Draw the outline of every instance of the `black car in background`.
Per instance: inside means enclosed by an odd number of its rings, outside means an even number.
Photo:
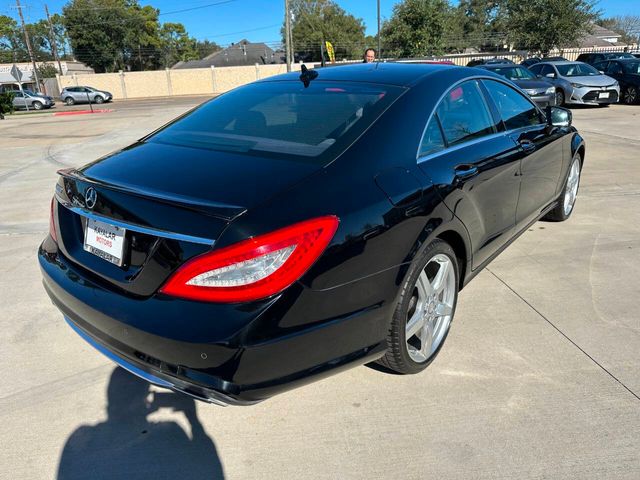
[[[637,104],[640,100],[640,59],[632,58],[634,59],[625,58],[623,59],[617,59],[609,60],[598,63],[594,66],[598,70],[615,79],[619,82],[621,92],[620,96],[622,101],[627,104]]]
[[[51,204],[50,233],[41,244],[38,256],[46,291],[78,335],[120,365],[152,383],[213,403],[250,404],[341,370],[375,360],[400,373],[418,373],[430,364],[444,343],[456,309],[458,291],[537,219],[566,220],[573,212],[585,151],[584,141],[571,125],[571,111],[552,106],[547,117],[526,95],[502,77],[485,70],[442,65],[374,63],[306,71],[271,77],[239,88],[215,98],[128,147],[81,167],[61,171]]]
[[[477,67],[494,72],[512,81],[522,89],[542,108],[544,108],[549,105],[555,105],[555,88],[551,83],[539,78],[526,68],[520,65],[508,64],[495,64],[491,65],[484,65]]]
[[[576,60],[577,61],[589,64],[593,66],[597,63],[599,63],[605,60],[616,59],[631,59],[635,58],[632,53],[624,52],[594,52],[592,53],[584,53],[579,55]]]

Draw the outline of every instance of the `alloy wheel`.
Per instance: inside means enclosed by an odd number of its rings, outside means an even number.
[[[561,106],[564,104],[565,98],[564,94],[562,90],[557,90],[555,94],[556,106]]]
[[[568,216],[571,212],[574,206],[577,195],[580,177],[580,161],[578,157],[574,157],[567,180],[564,197],[563,208],[565,216]]]
[[[409,305],[405,330],[406,346],[409,355],[413,361],[420,363],[429,359],[438,348],[445,337],[451,323],[456,293],[456,277],[453,264],[447,255],[437,254],[429,260],[417,279]]]
[[[638,92],[636,88],[634,87],[630,87],[626,88],[623,95],[623,99],[624,103],[629,104],[634,104],[637,102],[638,98]]]

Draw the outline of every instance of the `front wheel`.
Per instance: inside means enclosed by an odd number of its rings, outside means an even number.
[[[564,105],[565,101],[565,96],[563,91],[559,89],[557,89],[555,95],[555,105],[560,107]]]
[[[630,105],[634,104],[638,102],[638,88],[633,86],[630,86],[624,89],[622,96],[622,99],[624,103]]]
[[[382,365],[399,373],[406,374],[418,373],[427,367],[435,358],[447,337],[456,306],[459,282],[457,258],[452,248],[444,241],[436,238],[425,250],[409,272],[402,288],[399,300],[394,313],[387,339],[387,350],[384,357],[377,361]]]
[[[36,110],[42,110],[44,105],[40,102],[38,101],[34,101],[32,105],[32,107]]]
[[[576,153],[572,161],[563,191],[558,200],[558,204],[550,212],[545,215],[544,220],[553,221],[564,221],[569,218],[573,210],[577,196],[579,186],[581,171],[581,157],[579,153]]]
[[[94,98],[94,102],[97,104],[102,104],[104,102],[104,98],[103,97],[98,95]]]

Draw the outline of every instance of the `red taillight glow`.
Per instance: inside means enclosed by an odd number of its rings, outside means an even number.
[[[56,229],[55,226],[55,215],[54,211],[55,205],[55,198],[52,198],[50,208],[50,216],[49,229],[49,233],[52,238],[56,243],[58,242]]]
[[[336,216],[326,216],[298,223],[273,232],[245,240],[233,245],[195,257],[180,267],[160,290],[164,294],[190,299],[224,303],[245,302],[265,298],[282,291],[299,279],[311,266],[323,252],[335,234],[339,221]]]

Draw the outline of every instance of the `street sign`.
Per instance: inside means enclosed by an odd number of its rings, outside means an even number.
[[[17,82],[21,82],[22,78],[22,73],[15,64],[11,67],[10,73],[12,76]]]

